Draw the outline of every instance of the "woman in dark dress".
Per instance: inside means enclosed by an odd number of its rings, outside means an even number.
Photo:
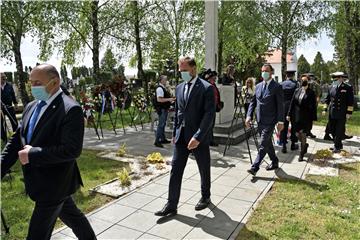
[[[295,120],[293,128],[294,127],[298,137],[301,143],[301,150],[299,158],[299,161],[303,161],[303,158],[306,152],[307,154],[308,143],[306,143],[306,136],[309,132],[311,128],[311,122],[317,120],[316,97],[315,92],[309,88],[308,83],[309,80],[307,76],[303,75],[301,78],[301,87],[295,90],[287,116],[287,120],[290,121],[290,112],[293,111]]]

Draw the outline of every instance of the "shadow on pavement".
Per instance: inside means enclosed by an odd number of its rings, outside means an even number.
[[[202,214],[196,214],[196,218],[194,218],[180,214],[170,217],[163,217],[158,220],[156,224],[163,224],[170,221],[178,221],[193,227],[196,228],[201,228],[204,232],[217,238],[224,239],[228,239],[240,223],[237,221],[232,220],[230,216],[216,206],[211,203],[208,207],[213,209],[211,210],[214,216],[215,217],[209,217]],[[264,238],[255,238],[258,239],[266,239]]]
[[[276,182],[292,182],[296,184],[301,184],[306,185],[316,190],[322,191],[327,190],[329,189],[328,185],[324,185],[315,183],[307,180],[302,179],[292,175],[287,174],[282,168],[280,168],[276,170],[275,173],[278,178],[264,177],[259,177],[255,176],[252,181],[255,182],[258,180],[272,181],[272,180]]]

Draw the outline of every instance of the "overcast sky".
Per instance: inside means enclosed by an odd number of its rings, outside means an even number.
[[[299,57],[302,53],[311,65],[314,59],[317,52],[320,51],[323,57],[324,61],[328,61],[333,59],[334,49],[331,43],[331,39],[324,34],[320,34],[318,38],[310,39],[301,44],[297,48],[297,57]],[[21,50],[24,68],[26,66],[34,66],[38,62],[37,55],[39,54],[39,50],[38,46],[35,41],[32,43],[31,38],[27,37],[22,40]],[[1,68],[0,71],[17,71],[14,63],[12,64],[3,59],[2,58],[0,64]],[[92,64],[92,56],[89,50],[82,62],[80,60],[77,66],[85,65],[91,68]],[[60,68],[61,58],[55,54],[46,62]],[[135,75],[134,69],[129,69],[125,62],[124,64],[126,68],[124,73],[127,75]],[[100,51],[100,61],[103,56],[105,50]]]

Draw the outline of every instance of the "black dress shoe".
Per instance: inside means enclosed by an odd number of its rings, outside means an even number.
[[[286,145],[283,145],[281,152],[283,153],[287,153],[287,150]]]
[[[300,162],[304,161],[303,157],[305,156],[301,155],[300,155],[298,159],[299,163]]]
[[[340,153],[341,151],[341,149],[336,149],[336,148],[331,151],[334,153]]]
[[[157,147],[164,148],[164,146],[160,143],[156,142],[153,144]]]
[[[315,138],[317,137],[310,132],[306,135],[311,138]]]
[[[324,139],[324,140],[333,141],[333,139],[329,134],[325,134]]]
[[[268,171],[273,170],[275,170],[279,168],[278,164],[274,164],[272,163],[266,167],[267,172]]]
[[[254,176],[255,176],[257,172],[254,168],[250,168],[252,169],[247,170],[247,172]]]
[[[166,139],[160,142],[163,144],[168,144],[172,142],[170,141]]]
[[[294,143],[293,144],[292,142],[291,147],[292,152],[294,150],[298,150],[299,149],[299,145]]]
[[[155,212],[155,215],[158,216],[172,216],[177,214],[177,209],[175,208],[171,208],[169,204],[166,204],[163,208],[162,210]]]
[[[350,139],[354,136],[350,136],[345,134],[343,138],[343,140],[348,139]]]
[[[196,203],[195,210],[197,211],[205,209],[209,205],[211,201],[210,198],[206,198],[202,197],[201,198],[197,204]]]

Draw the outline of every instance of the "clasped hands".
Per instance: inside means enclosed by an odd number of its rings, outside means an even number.
[[[25,165],[29,163],[29,161],[28,154],[30,150],[33,147],[29,145],[25,145],[22,150],[19,151],[18,154],[21,165]]]

